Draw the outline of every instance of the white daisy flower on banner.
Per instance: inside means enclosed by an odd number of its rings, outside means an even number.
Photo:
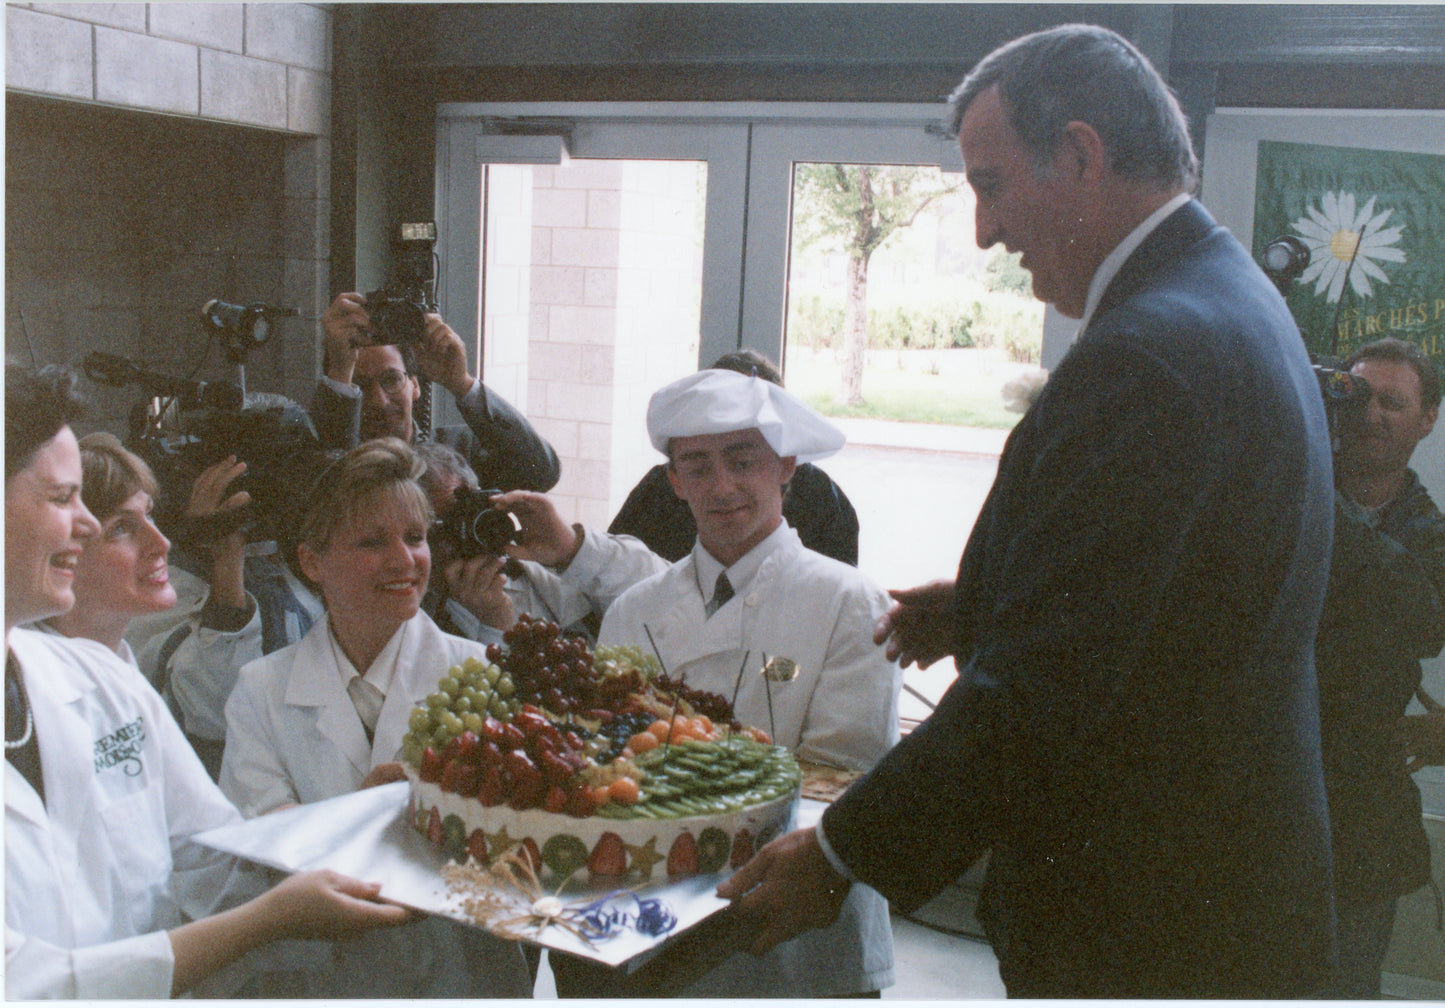
[[[1370,278],[1388,284],[1390,280],[1378,262],[1405,262],[1405,253],[1396,246],[1404,226],[1383,227],[1393,210],[1388,208],[1375,215],[1373,196],[1357,211],[1355,194],[1342,191],[1323,193],[1319,207],[1308,206],[1307,215],[1294,222],[1296,232],[1309,248],[1312,261],[1301,276],[1301,282],[1315,281],[1315,294],[1326,293],[1327,303],[1339,302],[1347,277],[1356,296],[1367,297],[1372,293]]]

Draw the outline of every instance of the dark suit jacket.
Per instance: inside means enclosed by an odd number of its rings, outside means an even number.
[[[1369,524],[1355,507],[1337,507],[1331,569],[1316,646],[1321,698],[1322,752],[1334,843],[1337,900],[1354,908],[1410,892],[1430,881],[1430,849],[1423,825],[1420,792],[1402,762],[1396,735],[1399,720],[1421,682],[1420,659],[1437,656],[1445,642],[1445,519],[1412,471],[1405,490]]]
[[[509,402],[482,384],[480,406],[474,409],[458,401],[466,425],[450,425],[434,428],[429,437],[456,450],[469,462],[482,488],[508,491],[518,489],[546,492],[560,479],[560,464],[552,447]],[[311,413],[323,447],[348,449],[360,442],[361,397],[349,398],[338,394],[323,380],[316,387]]]
[[[825,472],[810,463],[798,464],[783,501],[783,518],[797,531],[805,547],[856,567],[858,558],[859,521],[850,500]],[[634,488],[609,526],[609,533],[631,535],[643,541],[653,552],[674,563],[690,552],[697,537],[695,521],[687,503],[677,497],[667,478],[665,464],[653,467]]]
[[[1087,328],[1008,440],[995,482],[962,557],[957,586],[960,676],[932,716],[826,812],[823,824],[833,848],[856,874],[904,909],[917,906],[991,848],[987,901],[1003,977],[1012,996],[1295,996],[1324,986],[1333,956],[1330,844],[1321,768],[1313,643],[1327,572],[1332,519],[1331,464],[1321,398],[1298,332],[1278,294],[1234,239],[1193,201],[1170,216],[1124,264]]]

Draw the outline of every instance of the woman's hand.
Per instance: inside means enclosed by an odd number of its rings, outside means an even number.
[[[401,762],[387,762],[373,767],[360,784],[360,789],[375,787],[407,779]]]
[[[424,916],[419,912],[380,900],[380,883],[365,883],[326,869],[289,876],[267,892],[233,909],[178,926],[168,933],[174,956],[172,994],[183,993],[209,975],[254,948],[285,938],[344,939],[375,928],[401,925]]]

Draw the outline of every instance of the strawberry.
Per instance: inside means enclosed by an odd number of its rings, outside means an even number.
[[[609,831],[602,834],[588,859],[588,867],[592,875],[608,877],[620,876],[626,872],[627,854],[624,842],[618,834]]]
[[[593,814],[597,807],[597,803],[592,789],[584,783],[578,783],[573,786],[567,798],[566,811],[569,815],[580,818],[585,818]]]
[[[445,766],[440,783],[443,790],[456,794],[464,798],[476,797],[482,773],[479,767],[464,759],[457,759]]]
[[[671,876],[696,874],[698,870],[698,851],[696,841],[690,832],[684,831],[673,842],[667,858],[667,874]]]
[[[534,872],[538,873],[542,872],[542,862],[539,848],[535,840],[530,837],[522,839],[520,846],[520,855],[529,861]]]
[[[487,846],[484,833],[480,828],[472,831],[467,842],[467,852],[478,864],[484,865],[488,863]]]
[[[489,807],[501,804],[505,791],[505,784],[503,772],[500,766],[491,766],[482,771],[478,786],[476,797],[484,805]]]
[[[741,828],[734,838],[730,862],[730,866],[734,868],[740,867],[752,858],[754,851],[753,841],[750,832]]]
[[[436,783],[440,781],[443,769],[442,762],[438,753],[432,747],[428,747],[424,750],[419,770],[420,780],[431,783]]]
[[[560,814],[566,809],[568,801],[567,793],[559,786],[555,784],[549,787],[543,801],[543,809],[549,813]]]

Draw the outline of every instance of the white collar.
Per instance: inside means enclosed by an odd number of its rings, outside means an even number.
[[[706,604],[719,573],[726,572],[735,594],[741,594],[751,582],[768,556],[795,533],[784,519],[773,532],[732,565],[726,568],[704,548],[699,539],[695,544],[693,554],[699,589]]]
[[[1087,327],[1104,293],[1124,263],[1152,232],[1172,213],[1191,199],[1189,192],[1181,192],[1162,205],[1147,217],[1106,256],[1097,269],[1091,281],[1087,294],[1085,308],[1077,330],[1082,333]]]
[[[354,678],[359,677],[376,688],[383,696],[387,694],[394,677],[402,649],[402,642],[412,621],[406,621],[386,644],[368,669],[363,673],[356,669],[336,639],[328,616],[326,630],[326,636],[344,688]]]

